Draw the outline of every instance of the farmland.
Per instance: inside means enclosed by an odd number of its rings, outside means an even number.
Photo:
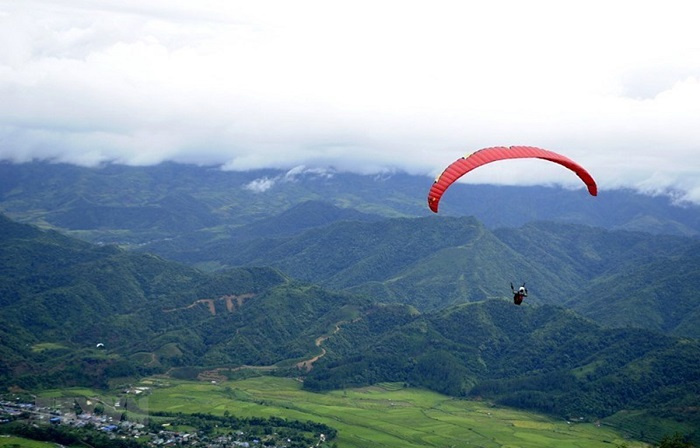
[[[369,387],[342,390],[325,393],[312,393],[301,389],[301,384],[297,380],[262,376],[239,380],[214,383],[152,379],[145,382],[148,393],[134,400],[131,409],[139,409],[130,418],[136,419],[151,412],[231,414],[242,417],[277,417],[305,421],[310,420],[326,424],[338,430],[338,436],[334,441],[339,448],[382,447],[465,447],[472,446],[491,447],[586,448],[626,446],[630,448],[648,446],[643,443],[627,440],[621,434],[610,428],[589,423],[568,422],[539,415],[496,406],[486,402],[460,400],[426,390],[407,388],[395,383],[385,383]],[[103,397],[105,402],[114,401],[116,397]]]

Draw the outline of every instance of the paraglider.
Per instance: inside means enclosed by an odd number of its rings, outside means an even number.
[[[533,158],[546,160],[563,166],[574,172],[586,185],[589,193],[593,196],[597,196],[597,186],[595,180],[581,165],[562,155],[545,149],[529,146],[513,146],[507,147],[501,146],[481,149],[468,156],[460,158],[448,166],[432,185],[428,195],[428,205],[433,212],[437,213],[440,200],[445,191],[458,179],[472,170],[488,163],[509,159]]]
[[[527,297],[528,293],[524,283],[516,290],[511,282],[510,286],[513,294],[514,304],[516,305],[520,305],[525,297]]]

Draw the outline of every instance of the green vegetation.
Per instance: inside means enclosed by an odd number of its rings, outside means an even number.
[[[506,301],[494,300],[487,302],[468,304],[412,318],[405,314],[403,323],[397,322],[397,315],[389,308],[378,308],[362,319],[345,325],[342,331],[325,343],[328,353],[306,377],[303,387],[318,391],[366,385],[384,381],[400,381],[457,396],[485,397],[505,405],[571,418],[583,417],[589,422],[624,410],[651,409],[657,417],[671,418],[691,426],[700,423],[696,405],[700,381],[700,342],[693,340],[680,340],[637,329],[603,329],[571,312],[553,307],[515,307]]]
[[[691,443],[684,437],[680,434],[674,434],[670,435],[664,436],[659,445],[659,448],[692,448],[695,446]]]
[[[368,298],[297,282],[270,268],[243,268],[208,274],[146,254],[135,254],[111,247],[98,247],[6,220],[0,220],[6,234],[0,253],[0,275],[9,297],[16,297],[2,308],[0,384],[32,390],[62,386],[87,386],[103,388],[153,374],[169,372],[175,378],[220,380],[254,373],[239,368],[246,365],[281,376],[304,377],[304,387],[317,392],[388,382],[401,382],[458,397],[484,397],[497,403],[563,417],[593,421],[624,411],[648,411],[652,416],[689,425],[698,424],[697,399],[700,389],[700,342],[636,329],[605,329],[562,308],[530,304],[516,308],[506,300],[489,300],[453,306],[421,314],[415,307],[403,304],[380,304]],[[444,225],[465,230],[467,246],[482,241],[495,242],[493,235],[473,220],[445,220]],[[591,246],[590,237],[582,234],[565,250],[596,253],[605,249]],[[384,234],[400,226],[407,234],[413,220],[398,220],[385,225]],[[390,252],[401,244],[397,238],[390,244],[379,247]],[[396,276],[395,269],[388,265],[375,271]]]
[[[93,428],[75,428],[64,425],[21,425],[13,424],[9,427],[5,428],[0,427],[1,431],[11,431],[13,435],[19,436],[24,440],[28,440],[30,443],[38,441],[51,442],[53,446],[89,446],[95,448],[141,448],[144,446],[137,441],[132,439],[120,439],[111,437],[103,431],[98,431]]]
[[[163,255],[194,264],[214,261],[232,266],[273,266],[295,278],[319,284],[332,289],[367,295],[379,301],[410,304],[423,311],[430,311],[465,302],[507,297],[509,282],[525,279],[532,286],[527,303],[564,305],[606,326],[645,328],[677,336],[700,337],[700,307],[693,290],[700,272],[700,244],[696,239],[607,230],[567,224],[541,223],[528,224],[520,228],[491,231],[474,218],[415,218],[386,220],[378,222],[345,221],[293,235],[250,240],[233,237],[200,244],[196,249],[178,251],[172,247],[150,246],[148,250],[160,250]],[[277,228],[290,225],[280,217]]]
[[[37,441],[29,439],[12,436],[4,435],[6,436],[0,436],[0,448],[55,448],[55,443],[49,442],[45,442]]]
[[[288,448],[305,448],[310,446],[327,447],[337,437],[337,431],[330,426],[308,420],[304,422],[277,417],[238,417],[225,410],[224,415],[214,415],[210,413],[203,413],[165,412],[151,411],[148,427],[151,433],[157,433],[166,426],[175,429],[196,432],[208,438],[224,435],[228,435],[238,441],[251,443],[262,442],[263,446],[284,446]]]
[[[39,353],[46,351],[59,350],[63,350],[68,349],[68,347],[59,343],[47,342],[44,343],[37,343],[32,346],[32,351]]]
[[[597,201],[558,189],[473,186],[451,189],[453,197],[441,215],[463,209],[491,229],[500,225],[519,227],[473,234],[474,220],[463,220],[460,226],[443,219],[412,220],[366,223],[384,217],[415,217],[427,214],[424,198],[430,179],[397,174],[379,178],[336,173],[304,173],[263,193],[253,193],[245,187],[256,178],[283,179],[284,172],[225,172],[216,168],[169,164],[152,167],[129,167],[110,165],[96,169],[45,163],[14,164],[0,163],[0,209],[16,218],[68,232],[99,243],[112,242],[153,252],[211,270],[243,263],[278,267],[298,279],[372,295],[377,300],[410,303],[423,311],[465,301],[505,296],[503,285],[514,279],[525,279],[533,285],[531,302],[564,304],[606,325],[643,327],[679,336],[699,337],[700,317],[692,289],[698,274],[698,240],[557,224],[534,221],[557,220],[607,228],[644,230],[643,222],[653,222],[652,232],[700,235],[698,207],[673,207],[663,198],[649,198],[622,191],[609,191]],[[65,293],[89,295],[93,293],[86,284]],[[686,267],[675,273],[672,266]]]
[[[698,421],[680,421],[670,418],[663,418],[663,413],[651,411],[622,411],[603,420],[611,426],[637,439],[653,441],[659,443],[665,439],[674,435],[683,435],[682,437],[688,444],[692,440],[695,446],[700,446],[697,435],[698,427]],[[685,412],[694,412],[690,409],[686,409]]]
[[[610,442],[621,442],[625,439],[613,431],[590,424],[574,424],[478,402],[459,400],[424,390],[403,388],[390,384],[318,394],[303,391],[295,380],[262,377],[214,386],[188,383],[180,383],[168,389],[155,389],[149,399],[150,410],[181,408],[179,397],[188,397],[187,409],[222,413],[227,410],[237,415],[276,415],[300,420],[309,419],[323,422],[338,429],[338,444],[340,448],[365,447],[369,444],[391,447],[415,447],[463,445],[467,442],[476,446],[495,447],[512,445],[522,447],[601,447]],[[231,389],[234,399],[227,398],[226,389]]]
[[[700,243],[694,239],[619,231],[614,232],[589,227],[549,223],[529,224],[517,229],[489,230],[474,218],[417,218],[387,220],[380,222],[341,222],[295,235],[249,241],[234,239],[218,240],[188,252],[166,251],[162,253],[189,263],[197,263],[215,260],[232,266],[245,265],[273,266],[296,278],[320,284],[327,288],[345,290],[370,296],[380,301],[410,304],[423,311],[430,311],[465,302],[507,297],[509,282],[526,279],[532,287],[528,303],[566,305],[606,326],[645,328],[678,336],[700,337],[700,307],[692,290],[700,273]]]
[[[384,432],[373,429],[372,437],[415,444],[430,443],[434,432],[455,440],[464,426],[450,427],[448,416],[466,417],[465,398],[567,418],[579,429],[598,421],[621,428],[632,438],[658,442],[671,430],[699,442],[700,350],[700,308],[693,289],[700,275],[700,243],[695,239],[600,229],[586,226],[543,222],[494,231],[475,218],[406,218],[424,211],[424,200],[414,204],[415,185],[382,196],[383,186],[363,178],[354,194],[347,194],[335,183],[323,178],[286,185],[291,190],[254,194],[243,187],[262,173],[225,173],[211,169],[207,181],[197,180],[205,169],[172,165],[150,168],[109,167],[86,171],[77,167],[30,165],[14,172],[0,163],[0,208],[24,220],[68,231],[83,238],[149,250],[208,269],[208,273],[146,253],[88,243],[0,217],[0,386],[16,391],[75,386],[108,389],[157,374],[218,383],[226,399],[251,408],[251,417],[271,410],[321,418],[334,427],[336,409],[345,413],[341,424],[368,427],[367,419],[383,420],[363,407],[347,409],[335,404],[299,409],[306,397],[353,397],[357,394],[389,394],[394,401],[413,386],[446,394],[426,408],[417,397],[405,398],[436,426],[408,419],[414,427],[386,420]],[[248,377],[249,385],[266,384],[262,374],[301,379],[289,400],[258,396],[247,387],[231,386]],[[520,308],[507,301],[509,281],[527,280],[532,294]],[[388,219],[319,202],[321,191],[339,205],[379,210],[371,195],[381,198]],[[181,394],[166,412],[190,411],[192,396]],[[699,220],[668,214],[668,220],[681,220],[690,234]],[[369,385],[389,383],[401,385],[374,389]]]
[[[338,430],[337,437],[333,442],[340,448],[362,448],[371,445],[402,448],[421,447],[468,446],[497,447],[508,446],[548,448],[589,448],[625,445],[629,448],[648,446],[627,438],[605,424],[570,422],[490,404],[489,402],[457,399],[425,390],[405,387],[396,383],[385,383],[363,388],[347,389],[324,393],[313,393],[303,390],[300,383],[292,378],[258,377],[244,380],[222,382],[217,384],[158,379],[145,383],[152,388],[148,395],[135,400],[129,408],[138,407],[140,414],[129,415],[134,419],[150,415],[154,417],[163,413],[211,414],[220,416],[253,417],[273,417],[304,422],[311,421],[325,424]],[[105,397],[106,403],[115,399]]]
[[[217,238],[250,223],[270,217],[301,203],[322,200],[340,207],[388,217],[425,216],[428,212],[424,198],[433,178],[395,173],[379,176],[366,176],[335,172],[331,170],[288,173],[272,170],[238,172],[222,170],[218,167],[195,166],[170,163],[146,167],[107,165],[96,168],[79,167],[65,164],[36,162],[22,164],[0,163],[0,209],[25,222],[62,228],[97,242],[143,243],[164,238],[177,238],[180,245],[195,238],[200,242]],[[700,234],[700,222],[696,207],[673,207],[668,198],[643,196],[629,191],[606,190],[605,195],[593,200],[575,191],[541,187],[513,187],[481,185],[457,185],[449,191],[450,199],[442,204],[441,214],[458,214],[475,216],[491,228],[505,226],[518,227],[525,221],[560,220],[602,227],[691,235]],[[275,187],[262,192],[254,192],[246,186],[258,179],[277,181]]]

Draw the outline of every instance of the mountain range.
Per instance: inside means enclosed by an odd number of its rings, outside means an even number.
[[[597,228],[575,224],[536,222],[517,228],[489,229],[473,217],[425,217],[376,220],[366,219],[344,220],[286,236],[272,231],[269,238],[242,239],[235,235],[179,250],[170,242],[149,244],[140,249],[193,265],[246,266],[272,266],[298,279],[319,284],[327,288],[365,295],[381,301],[411,304],[422,312],[460,303],[505,297],[510,294],[509,284],[524,282],[530,285],[530,302],[566,306],[607,326],[647,328],[679,336],[700,337],[700,305],[691,290],[700,276],[700,241],[693,238]],[[269,229],[287,228],[290,216],[337,215],[341,212],[332,205],[308,202],[265,222]]]
[[[580,192],[548,188],[464,186],[445,199],[444,214],[427,213],[419,178],[401,174],[374,177],[327,172],[274,172],[229,173],[210,168],[181,166],[84,168],[37,163],[22,165],[0,164],[0,208],[0,344],[0,384],[28,389],[74,385],[108,386],[113,379],[160,373],[189,377],[218,374],[233,375],[244,366],[302,378],[307,389],[322,390],[391,381],[568,417],[608,418],[627,409],[684,422],[690,433],[699,428],[700,356],[700,307],[692,288],[700,279],[698,208],[675,206],[662,198],[648,198],[629,192],[611,192],[594,212],[596,198],[576,198]],[[512,305],[509,283],[527,282],[530,294],[522,306]],[[458,203],[480,204],[461,214]]]
[[[0,210],[18,221],[59,229],[89,241],[137,245],[163,239],[197,236],[206,240],[229,234],[242,226],[258,223],[307,201],[323,201],[344,209],[387,218],[428,216],[427,194],[433,179],[398,172],[375,175],[366,175],[299,168],[291,170],[224,171],[219,168],[168,163],[154,166],[134,167],[110,164],[95,168],[40,162],[17,164],[0,162]],[[607,189],[601,184],[598,197],[590,197],[583,191],[549,187],[516,187],[485,185],[470,185],[457,183],[447,192],[441,204],[440,216],[474,216],[489,228],[516,227],[535,221],[551,221],[581,224],[613,230],[631,230],[657,234],[700,236],[700,207],[691,204],[675,205],[669,196],[647,196],[628,190]]]
[[[83,384],[106,385],[110,378],[195,368],[195,372],[246,365],[256,365],[306,377],[305,386],[314,390],[362,385],[380,381],[400,381],[454,395],[486,397],[503,404],[568,416],[605,417],[624,409],[663,409],[690,420],[700,384],[700,341],[663,335],[649,330],[627,328],[607,329],[557,305],[514,307],[508,300],[490,299],[448,306],[424,313],[404,303],[386,304],[364,295],[333,291],[294,280],[272,268],[240,268],[208,274],[159,257],[91,244],[2,218],[0,222],[3,297],[1,381],[6,385],[34,387]]]

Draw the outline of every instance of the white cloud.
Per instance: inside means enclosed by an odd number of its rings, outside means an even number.
[[[283,174],[273,177],[265,176],[254,180],[243,186],[243,188],[256,193],[262,193],[271,189],[279,183],[292,183],[303,177],[318,178],[332,178],[335,172],[331,169],[325,168],[308,168],[302,165],[294,167]],[[226,165],[222,169],[227,170]]]
[[[678,189],[697,201],[700,181],[700,35],[693,1],[547,1],[358,1],[347,3],[305,0],[299,2],[215,0],[196,2],[155,0],[147,2],[104,0],[0,0],[0,158],[21,161],[45,158],[89,165],[111,161],[143,165],[168,160],[222,165],[226,169],[324,167],[368,173],[403,169],[409,172],[434,175],[455,158],[485,146],[519,144],[541,146],[561,152],[587,166],[602,188],[630,187],[650,192]],[[568,174],[541,166],[513,164],[496,171],[476,170],[471,181],[515,183],[569,182]],[[271,188],[272,179],[250,188]]]
[[[263,177],[263,178],[256,179],[245,185],[244,184],[244,189],[251,191],[255,193],[262,193],[267,191],[274,187],[277,181],[276,178]]]

